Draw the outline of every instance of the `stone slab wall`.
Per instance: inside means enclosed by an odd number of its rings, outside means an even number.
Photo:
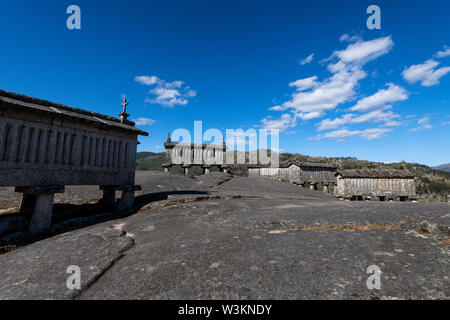
[[[249,177],[255,177],[260,176],[287,181],[299,183],[312,183],[335,184],[336,180],[334,174],[336,170],[331,168],[321,168],[301,167],[294,165],[292,165],[286,168],[249,168]]]
[[[170,143],[169,145],[165,144],[166,150],[166,164],[189,165],[225,165],[225,156],[226,148],[222,145],[193,144],[177,143]]]
[[[335,189],[335,196],[349,198],[355,196],[377,196],[408,197],[412,197],[416,195],[415,186],[415,182],[413,178],[347,178],[337,177],[337,186]]]
[[[84,123],[80,123],[44,116],[40,117],[24,112],[15,112],[8,110],[0,113],[0,186],[32,186],[57,184],[58,185],[119,185],[134,184],[134,176],[136,159],[137,135],[117,130],[100,128]]]

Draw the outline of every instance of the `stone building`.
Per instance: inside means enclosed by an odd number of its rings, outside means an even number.
[[[21,214],[31,216],[30,229],[32,234],[47,231],[51,225],[54,194],[64,192],[64,185],[99,185],[103,193],[103,202],[115,202],[115,190],[122,190],[122,197],[119,203],[119,210],[128,208],[133,205],[134,191],[140,189],[135,184],[135,175],[137,136],[149,134],[134,127],[134,123],[127,120],[126,101],[122,104],[123,108],[119,119],[96,113],[26,96],[0,90],[0,186],[14,186],[16,192],[23,193],[20,209]]]
[[[330,186],[336,184],[336,179],[334,175],[338,167],[329,164],[289,161],[290,162],[281,163],[277,169],[269,166],[259,165],[248,165],[249,177],[265,177],[283,181],[287,181],[293,183],[304,186],[309,185],[311,190],[317,190],[317,185],[322,185],[324,192],[328,192]]]
[[[225,140],[221,145],[217,144],[201,144],[172,142],[169,134],[168,139],[164,144],[166,151],[166,160],[163,165],[165,172],[169,172],[170,168],[175,165],[183,166],[185,175],[189,174],[189,170],[192,166],[197,165],[202,167],[204,174],[209,174],[211,167],[218,167],[222,172],[227,173],[228,167],[225,162],[226,152]]]
[[[333,194],[339,198],[355,200],[378,200],[382,201],[391,200],[396,200],[403,201],[416,199],[415,182],[415,178],[413,174],[405,170],[384,170],[378,169],[370,170],[367,169],[363,170],[348,170],[336,172],[337,185]]]

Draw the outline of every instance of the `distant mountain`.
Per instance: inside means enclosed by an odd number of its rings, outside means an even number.
[[[444,164],[434,167],[434,169],[443,171],[450,172],[450,163],[446,163],[448,164]]]

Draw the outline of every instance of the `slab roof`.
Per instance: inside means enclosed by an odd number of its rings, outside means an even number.
[[[10,92],[2,90],[0,90],[0,109],[11,108],[13,109],[50,115],[57,117],[64,118],[78,122],[88,123],[100,127],[113,128],[135,133],[139,135],[148,136],[148,133],[135,127],[133,122],[121,123],[120,119],[82,109],[70,107],[65,105]]]
[[[287,168],[291,166],[291,165],[295,165],[299,167],[321,168],[333,169],[337,169],[337,166],[331,164],[325,163],[305,162],[301,162],[293,160],[292,161],[288,161],[282,162],[279,164],[279,168]],[[267,168],[271,167],[271,165],[257,164],[253,165],[248,165],[248,168]]]
[[[388,178],[408,178],[410,179],[415,177],[413,173],[405,170],[381,169],[357,169],[353,170],[347,170],[339,171],[335,173],[336,176],[340,176],[344,178],[381,178],[379,179]]]

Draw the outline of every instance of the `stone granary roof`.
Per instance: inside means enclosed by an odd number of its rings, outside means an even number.
[[[411,179],[415,178],[414,174],[408,171],[403,170],[383,169],[357,169],[353,170],[345,170],[336,172],[334,176],[340,176],[343,178],[378,178],[382,179],[391,178],[400,178]]]
[[[280,164],[280,168],[286,168],[292,166],[290,165],[295,165],[300,167],[304,167],[323,168],[337,168],[337,166],[326,163],[322,163],[306,162],[300,162],[293,160],[295,161],[288,161],[281,163]]]
[[[325,163],[302,162],[300,162],[296,161],[290,160],[292,161],[287,161],[279,163],[279,168],[287,168],[291,166],[291,165],[295,165],[299,167],[323,168],[336,169],[337,169],[337,166]],[[267,168],[271,167],[271,165],[257,164],[253,165],[248,165],[248,168]]]
[[[148,136],[148,133],[137,128],[135,128],[133,122],[121,123],[120,119],[93,112],[81,109],[75,108],[60,104],[27,96],[2,90],[0,90],[0,110],[2,109],[11,108],[18,111],[21,110],[28,112],[34,112],[40,114],[45,114],[56,117],[63,118],[77,122],[82,122],[94,125],[98,127],[111,128],[132,132],[139,135]]]

